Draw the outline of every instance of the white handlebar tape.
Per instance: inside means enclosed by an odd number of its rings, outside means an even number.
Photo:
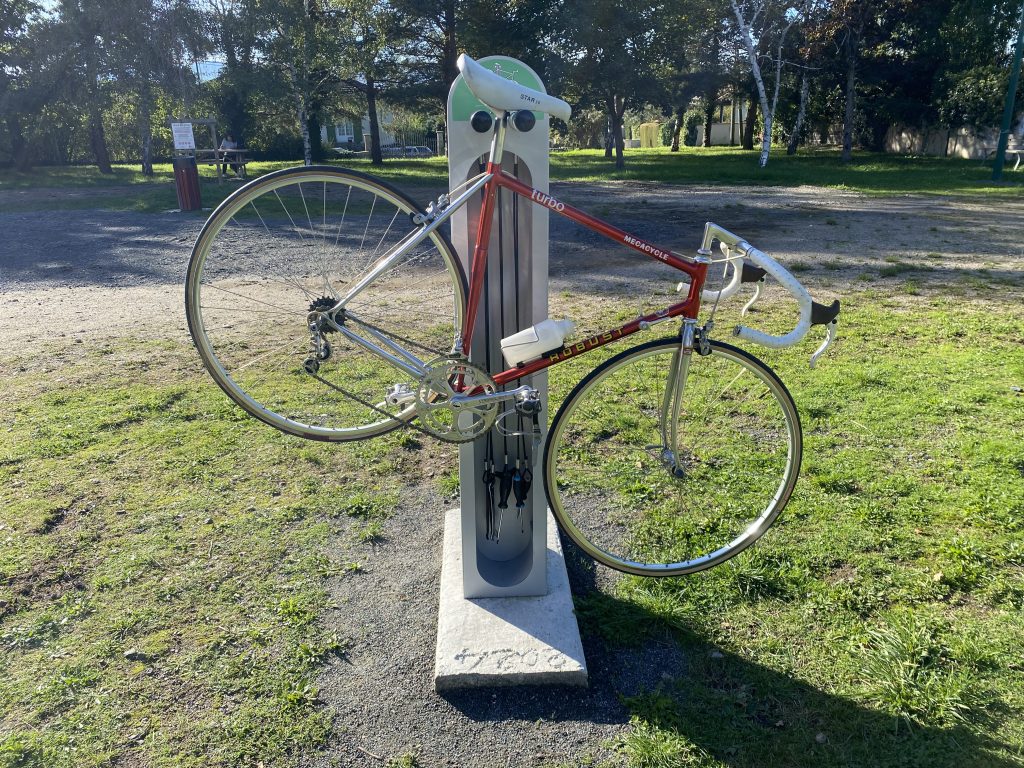
[[[758,331],[741,325],[736,327],[732,333],[739,338],[768,347],[775,348],[787,347],[797,343],[806,335],[811,326],[812,297],[795,277],[771,257],[744,241],[740,241],[734,248],[741,250],[757,266],[765,270],[795,298],[799,306],[800,318],[794,329],[785,335],[777,336]]]

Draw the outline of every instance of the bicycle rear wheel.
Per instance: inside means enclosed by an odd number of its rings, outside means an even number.
[[[329,167],[287,169],[258,178],[229,196],[208,220],[193,250],[186,282],[186,311],[190,331],[205,365],[219,386],[249,414],[287,433],[318,440],[341,441],[371,437],[396,428],[415,414],[410,396],[388,403],[384,396],[398,386],[415,391],[416,378],[336,330],[327,330],[318,371],[309,372],[304,364],[314,350],[307,318],[312,311],[328,309],[415,229],[409,215],[422,209],[389,184],[356,172]],[[462,325],[466,291],[464,274],[452,247],[441,232],[435,232],[366,286],[347,306],[341,323],[364,338],[379,334],[424,362],[448,353]]]
[[[739,553],[759,538],[784,508],[795,485],[801,460],[802,436],[797,410],[785,386],[769,368],[748,353],[726,344],[711,342],[710,355],[691,354],[677,419],[666,418],[670,373],[680,361],[679,339],[659,339],[624,351],[593,370],[572,391],[556,415],[546,440],[545,483],[550,506],[564,532],[596,561],[630,574],[664,576],[685,574],[712,567]],[[676,445],[667,445],[665,436],[675,421]]]

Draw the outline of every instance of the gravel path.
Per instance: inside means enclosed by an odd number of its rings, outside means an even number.
[[[336,661],[321,677],[321,698],[336,709],[337,741],[324,753],[301,763],[309,768],[373,765],[372,754],[386,759],[415,751],[421,766],[512,766],[577,764],[590,757],[612,758],[603,743],[621,731],[629,719],[617,696],[652,689],[665,669],[679,670],[684,659],[669,646],[656,645],[610,654],[596,637],[583,638],[591,681],[590,688],[537,687],[505,691],[494,689],[437,694],[432,690],[443,521],[444,513],[454,502],[442,499],[428,489],[407,490],[395,515],[387,522],[385,537],[364,560],[365,547],[333,553],[337,559],[359,559],[366,563],[366,570],[338,579],[331,588],[336,609],[326,622],[342,636],[354,638],[354,646],[344,660]],[[659,663],[645,663],[663,656]]]
[[[979,270],[1008,282],[1019,280],[1024,249],[1019,238],[1024,202],[1000,202],[999,206],[922,197],[873,199],[858,194],[812,188],[671,187],[633,183],[555,184],[552,193],[655,243],[688,252],[698,244],[704,222],[711,219],[745,237],[786,264],[801,263],[805,268],[802,276],[820,300],[831,300],[867,269],[893,259],[912,261],[926,259],[932,283]],[[57,310],[71,322],[62,324],[62,333],[83,339],[124,335],[185,337],[182,286],[190,249],[204,221],[198,215],[118,213],[87,210],[4,213],[0,194],[0,224],[5,234],[0,246],[0,340],[15,342],[37,338],[39,320]],[[557,216],[551,216],[551,294],[570,288],[642,295],[675,279],[675,275],[653,260],[646,260]],[[427,195],[420,191],[413,196],[425,201]]]
[[[678,675],[687,660],[668,642],[626,651],[608,651],[597,637],[583,638],[592,684],[589,690],[547,688],[505,692],[483,691],[439,696],[433,692],[432,677],[443,513],[452,503],[425,489],[407,489],[397,514],[387,522],[382,543],[358,553],[366,571],[335,578],[330,585],[337,608],[325,621],[329,629],[355,641],[347,657],[329,666],[320,680],[323,701],[337,712],[338,739],[324,754],[307,758],[306,767],[384,765],[384,759],[418,750],[420,765],[495,766],[575,764],[611,756],[604,744],[625,728],[627,715],[618,698],[652,688],[665,670]],[[1019,235],[1024,203],[965,203],[922,197],[874,199],[855,194],[817,189],[682,187],[618,184],[555,184],[552,193],[663,246],[690,251],[698,242],[704,220],[711,219],[747,238],[785,263],[802,262],[802,276],[820,300],[827,301],[887,260],[927,260],[930,285],[977,269],[1018,291],[1024,283]],[[176,214],[113,213],[89,210],[6,213],[0,200],[0,341],[5,348],[57,337],[86,341],[132,336],[188,341],[183,308],[183,282],[191,245],[203,223],[201,217]],[[674,279],[666,269],[552,216],[551,294],[573,287],[619,295],[644,292]],[[585,570],[574,569],[575,588],[587,581]]]

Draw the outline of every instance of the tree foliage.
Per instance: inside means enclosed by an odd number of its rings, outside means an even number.
[[[774,140],[788,140],[791,152],[803,141],[840,139],[847,159],[858,145],[879,150],[890,125],[992,127],[999,119],[1020,0],[588,0],[567,4],[527,0],[46,0],[0,1],[0,163],[26,168],[37,162],[93,162],[106,171],[117,161],[139,162],[147,172],[153,159],[170,154],[169,117],[212,115],[257,153],[316,161],[321,155],[320,126],[345,116],[358,125],[368,115],[373,158],[381,160],[379,110],[415,112],[425,132],[441,122],[458,55],[506,54],[523,60],[575,107],[574,123],[557,129],[570,145],[604,142],[617,167],[625,162],[625,138],[632,110],[672,122],[672,149],[683,147],[699,110],[707,130],[718,111],[750,102],[743,138],[751,145],[761,126],[763,158]]]
[[[942,101],[939,110],[940,119],[946,124],[953,126],[965,125],[978,128],[988,128],[999,124],[1003,109],[1003,101],[1009,85],[1009,76],[1005,69],[992,65],[984,65],[970,69],[960,73],[950,83],[949,89]],[[1016,97],[1018,103],[1024,103],[1024,83],[1018,85]]]
[[[608,122],[611,140],[609,149],[614,151],[616,168],[624,166],[623,118],[627,109],[647,103],[658,103],[666,100],[666,84],[674,58],[678,61],[681,51],[665,36],[670,27],[665,22],[669,9],[655,0],[589,0],[566,6],[558,23],[559,36],[556,48],[560,55],[560,69],[563,75],[566,95],[581,103],[603,109]]]

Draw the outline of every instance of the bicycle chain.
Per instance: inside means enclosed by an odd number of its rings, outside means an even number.
[[[336,385],[315,373],[308,374],[329,388],[333,389],[345,396],[370,409],[398,423],[404,427],[412,429],[441,442],[456,443],[472,442],[475,438],[461,439],[463,440],[443,438],[415,424],[410,420],[401,419],[379,407]]]

